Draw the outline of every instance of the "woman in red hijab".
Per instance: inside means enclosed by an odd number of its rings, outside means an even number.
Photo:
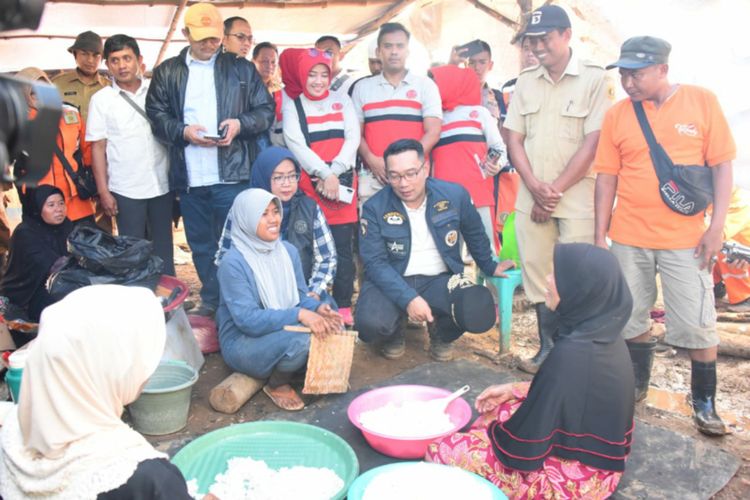
[[[282,104],[283,132],[286,145],[298,160],[302,169],[300,188],[318,203],[327,219],[335,243],[337,254],[337,270],[333,286],[333,296],[346,323],[352,324],[351,307],[354,280],[353,243],[358,218],[356,197],[357,181],[354,171],[355,159],[361,136],[359,124],[349,95],[334,95],[328,91],[331,78],[331,56],[316,49],[286,49],[280,59],[285,96]],[[344,196],[345,190],[350,196]]]
[[[481,83],[475,72],[468,68],[460,68],[454,65],[446,65],[430,69],[430,75],[437,85],[441,96],[443,112],[443,121],[440,138],[432,152],[433,174],[436,178],[460,184],[468,190],[480,215],[490,242],[495,242],[495,236],[493,216],[494,212],[493,178],[505,163],[506,149],[499,132],[496,122],[488,111],[481,103]],[[498,156],[493,160],[487,160],[489,149]]]

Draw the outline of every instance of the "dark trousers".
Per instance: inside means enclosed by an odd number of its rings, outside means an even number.
[[[368,343],[394,335],[402,325],[403,320],[407,317],[406,311],[401,309],[381,292],[379,288],[370,281],[366,279],[360,292],[355,313],[355,328],[359,333],[359,338]],[[450,314],[450,304],[447,286],[451,274],[445,273],[435,276],[426,276],[418,275],[404,278],[408,286],[414,289],[430,306],[433,317],[437,324],[437,334],[442,341],[451,342],[457,339],[464,333],[454,322]]]
[[[337,254],[337,261],[336,272],[333,284],[333,297],[340,308],[351,307],[354,288],[354,283],[355,271],[353,257],[353,242],[357,227],[356,223],[330,225],[331,234],[334,240]]]
[[[175,276],[173,253],[172,214],[173,193],[171,192],[154,198],[140,199],[132,199],[116,193],[112,193],[117,202],[118,210],[116,218],[117,222],[118,234],[151,240],[153,244],[154,254],[161,258],[164,263],[163,273],[168,275]]]
[[[210,307],[217,308],[219,301],[219,289],[216,274],[217,270],[214,261],[218,248],[218,244],[226,218],[235,198],[240,192],[248,187],[247,182],[231,184],[218,184],[202,187],[193,187],[186,192],[180,193],[180,207],[183,219],[187,242],[191,249],[193,262],[202,285],[200,293],[202,303]]]

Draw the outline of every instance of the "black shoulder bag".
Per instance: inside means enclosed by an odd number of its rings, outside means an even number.
[[[663,202],[672,210],[682,215],[691,216],[704,211],[713,201],[713,176],[710,168],[706,166],[690,165],[675,165],[661,145],[657,142],[646,116],[641,102],[633,102],[633,106],[641,128],[649,147],[650,156],[659,181],[659,191]]]
[[[74,171],[63,152],[56,143],[54,147],[54,152],[69,177],[76,187],[79,198],[85,200],[96,196],[97,190],[95,178],[92,169],[83,165],[82,161],[79,161],[79,166],[78,171]]]

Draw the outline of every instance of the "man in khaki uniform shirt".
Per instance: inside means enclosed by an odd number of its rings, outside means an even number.
[[[508,132],[508,145],[512,163],[523,179],[516,203],[516,234],[520,253],[525,291],[529,299],[535,304],[539,328],[540,350],[533,358],[520,364],[521,369],[534,374],[551,349],[557,328],[554,315],[544,304],[547,275],[552,273],[553,248],[556,242],[594,242],[594,177],[589,171],[596,149],[601,124],[614,96],[614,86],[606,79],[604,67],[578,59],[570,48],[571,24],[566,12],[557,5],[546,5],[533,12],[522,36],[529,39],[531,48],[541,64],[524,70],[519,76],[504,125]]]
[[[52,79],[52,83],[59,89],[62,100],[79,108],[82,119],[85,123],[87,119],[88,106],[91,96],[102,88],[109,85],[108,81],[98,73],[103,46],[101,37],[92,31],[87,31],[78,35],[73,45],[67,49],[74,56],[76,63],[76,69],[64,72]]]

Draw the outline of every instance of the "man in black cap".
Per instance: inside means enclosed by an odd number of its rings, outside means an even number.
[[[607,249],[607,236],[612,242],[612,251],[618,259],[634,298],[632,314],[623,331],[631,356],[636,377],[636,400],[643,400],[647,394],[655,343],[651,336],[650,311],[657,297],[656,274],[660,277],[666,315],[666,342],[687,349],[691,359],[691,398],[694,420],[700,432],[710,435],[724,435],[725,427],[715,410],[717,348],[718,344],[711,267],[722,244],[722,235],[732,188],[732,162],[736,156],[736,145],[715,94],[698,86],[671,84],[668,79],[668,59],[671,45],[656,37],[640,36],[629,39],[622,45],[620,58],[607,68],[619,68],[622,86],[629,96],[616,104],[606,113],[594,164],[596,179],[596,245]],[[703,212],[688,216],[673,211],[662,201],[659,182],[650,154],[650,149],[636,115],[636,107],[641,107],[656,139],[674,163],[710,167],[713,187],[713,211],[710,224],[706,229]],[[612,213],[616,195],[618,208]]]
[[[534,374],[552,347],[556,330],[555,316],[544,304],[547,275],[552,274],[552,256],[555,243],[594,242],[594,177],[589,171],[595,152],[602,120],[614,97],[614,87],[607,81],[604,67],[578,58],[570,46],[572,33],[570,19],[563,9],[555,5],[546,5],[532,12],[521,38],[527,40],[540,65],[525,69],[519,76],[504,125],[511,162],[522,178],[516,202],[515,229],[520,252],[525,292],[536,308],[541,350],[531,359],[522,361],[518,368]]]
[[[482,333],[494,325],[496,309],[489,291],[483,286],[466,286],[466,280],[453,276],[462,272],[464,267],[458,245],[459,237],[463,237],[476,263],[485,274],[505,277],[504,271],[514,266],[513,261],[495,262],[481,219],[466,190],[459,185],[429,177],[422,145],[415,139],[402,139],[389,144],[384,153],[385,173],[388,184],[364,204],[360,222],[360,251],[366,277],[361,289],[355,313],[355,328],[364,342],[381,341],[381,354],[388,359],[400,358],[405,352],[405,319],[427,323],[430,339],[430,356],[437,361],[446,361],[452,358],[452,343],[465,332]]]
[[[87,31],[78,35],[73,45],[67,49],[74,56],[76,63],[76,68],[58,75],[51,80],[61,92],[62,100],[79,108],[84,124],[87,119],[89,101],[92,95],[102,88],[109,85],[107,79],[100,75],[98,71],[101,60],[103,45],[101,37],[92,31]]]

